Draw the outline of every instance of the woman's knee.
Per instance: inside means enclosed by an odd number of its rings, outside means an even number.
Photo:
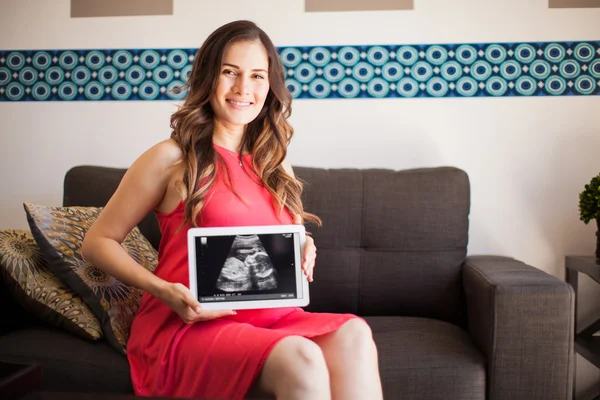
[[[283,339],[274,347],[266,361],[261,378],[264,388],[275,393],[290,390],[309,392],[318,392],[329,388],[329,379],[327,367],[323,353],[319,346],[310,340],[299,336],[291,336]]]
[[[310,340],[299,336],[292,336],[284,339],[276,346],[281,353],[281,358],[284,364],[283,367],[291,373],[295,378],[299,375],[318,375],[327,371],[324,355],[320,347]]]
[[[339,335],[338,338],[339,344],[356,354],[357,351],[371,352],[376,351],[375,342],[374,344],[372,332],[368,324],[363,320],[358,318],[354,318],[345,323],[338,331]]]

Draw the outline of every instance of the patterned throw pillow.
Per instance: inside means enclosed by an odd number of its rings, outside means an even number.
[[[7,229],[0,231],[0,270],[10,293],[23,308],[39,319],[59,328],[65,329],[88,340],[97,340],[103,337],[100,323],[92,312],[79,296],[49,271],[48,266],[30,232],[25,230]]]
[[[52,207],[23,203],[33,236],[49,264],[49,269],[72,289],[81,296],[101,322],[104,334],[108,342],[120,352],[126,355],[126,347],[132,322],[139,305],[143,291],[125,284],[84,260],[81,249],[85,234],[99,215],[102,209],[94,207]],[[121,245],[134,260],[150,271],[154,271],[157,261],[157,252],[142,234],[136,226],[126,237]]]

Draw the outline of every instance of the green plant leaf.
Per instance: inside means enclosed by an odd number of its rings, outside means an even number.
[[[597,176],[593,177],[589,183],[584,186],[584,190],[579,195],[579,204],[580,218],[586,225],[592,220],[600,219],[600,172]]]

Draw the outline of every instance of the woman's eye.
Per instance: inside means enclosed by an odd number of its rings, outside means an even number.
[[[262,79],[266,79],[261,75],[257,74],[256,76],[255,74],[255,78]]]
[[[223,73],[229,75],[233,75],[234,73],[233,71],[229,70],[224,70]]]

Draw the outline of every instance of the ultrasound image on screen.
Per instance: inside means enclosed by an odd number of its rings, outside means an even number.
[[[280,233],[276,234],[260,234],[196,237],[196,252],[198,296],[200,302],[258,300],[296,298],[294,243],[294,233]]]

